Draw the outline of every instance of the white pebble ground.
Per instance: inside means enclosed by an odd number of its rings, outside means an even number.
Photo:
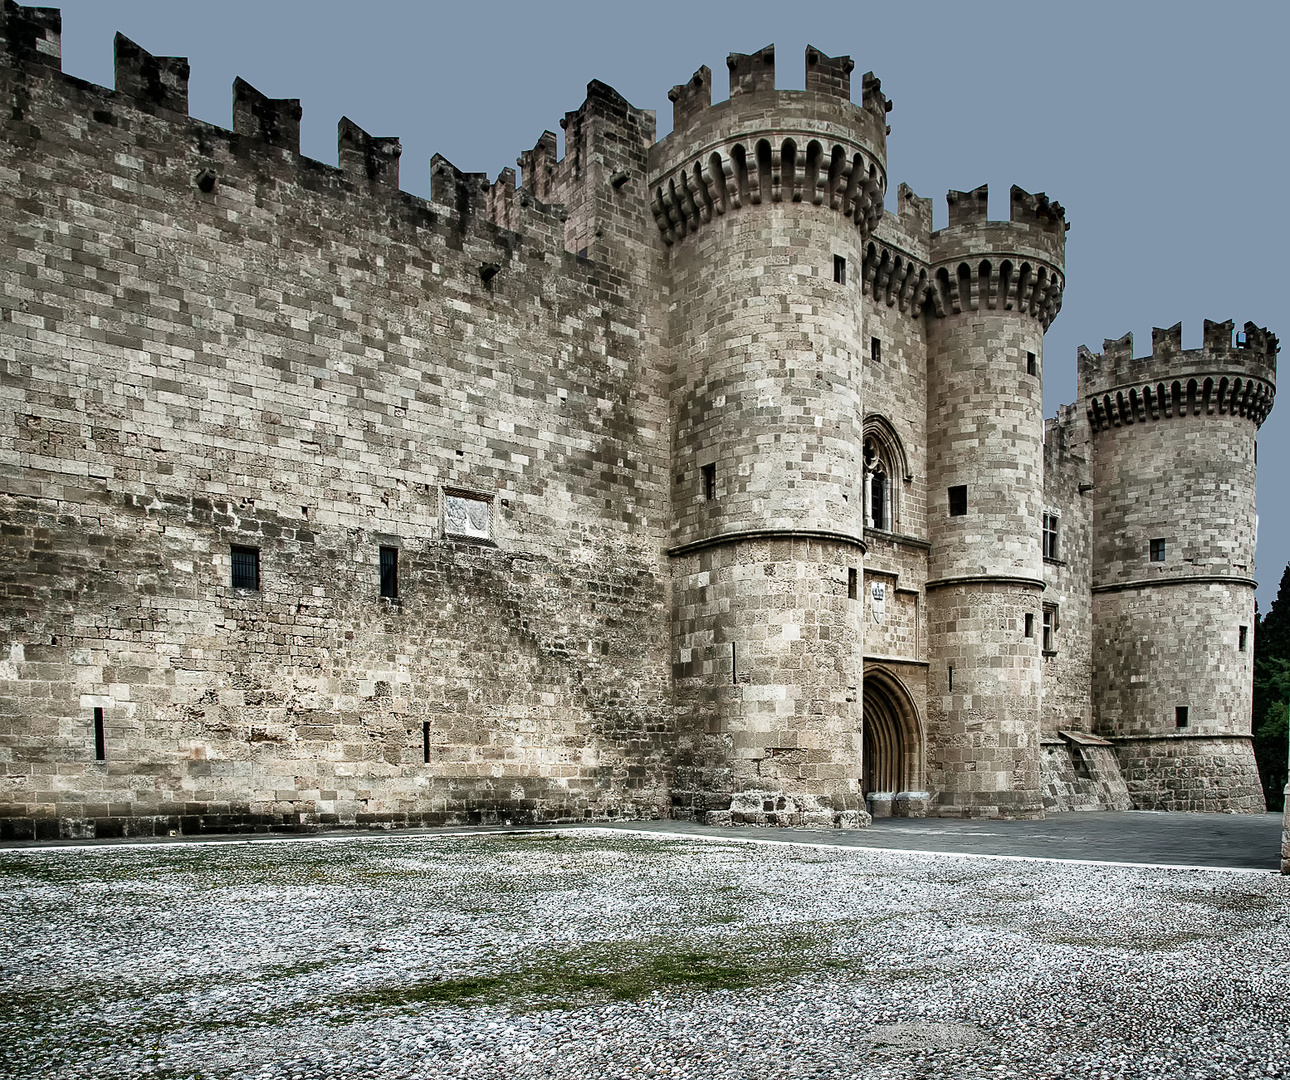
[[[359,1078],[833,1077],[837,1078],[1290,1077],[1290,879],[1280,875],[963,857],[573,830],[547,833],[414,836],[0,851],[0,1077],[355,1079]]]

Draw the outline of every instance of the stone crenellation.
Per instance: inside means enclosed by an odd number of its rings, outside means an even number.
[[[949,224],[933,230],[931,203],[901,183],[887,212],[889,102],[870,72],[852,102],[852,59],[806,49],[806,90],[776,89],[774,47],[728,57],[729,99],[714,103],[709,67],[672,89],[673,131],[659,140],[654,117],[600,82],[549,131],[494,180],[434,156],[429,200],[401,191],[401,143],[339,119],[335,167],[299,154],[300,105],[235,80],[229,129],[188,116],[188,65],[116,36],[114,90],[62,74],[59,12],[3,1],[0,32],[0,404],[7,422],[0,444],[0,836],[11,838],[678,817],[718,824],[862,826],[873,815],[1027,816],[1097,807],[1262,810],[1250,746],[1254,435],[1272,407],[1278,341],[1264,329],[1207,323],[1203,349],[1182,351],[1179,328],[1156,332],[1151,358],[1133,359],[1131,338],[1079,353],[1080,403],[1043,420],[1044,333],[1063,306],[1067,220],[1060,203],[1012,187],[1008,221],[988,220],[986,187],[948,194]]]

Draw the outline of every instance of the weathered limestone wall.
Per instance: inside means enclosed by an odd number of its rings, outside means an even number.
[[[1051,611],[1051,648],[1043,649],[1042,730],[1047,739],[1062,730],[1092,732],[1092,713],[1089,693],[1092,659],[1091,597],[1092,483],[1087,441],[1087,426],[1081,410],[1072,405],[1060,409],[1057,417],[1045,421],[1044,470],[1044,514],[1056,514],[1058,523],[1056,558],[1044,557],[1043,608]],[[1037,629],[1042,649],[1042,617]]]
[[[1130,810],[1133,806],[1113,745],[1108,740],[1082,732],[1064,731],[1057,735],[1044,735],[1041,768],[1044,791],[1044,808],[1046,813],[1079,811]]]
[[[858,313],[862,243],[872,215],[880,211],[885,136],[870,109],[854,105],[841,89],[774,91],[773,51],[731,58],[731,99],[712,107],[706,71],[672,92],[677,126],[651,153],[656,208],[670,207],[665,226],[672,318],[673,518],[672,547],[676,707],[681,736],[673,801],[679,812],[703,813],[707,820],[785,821],[854,819],[860,810],[863,644],[860,605],[848,593],[863,577],[862,439],[864,370],[869,347]]]
[[[666,383],[650,381],[648,304],[629,294],[630,266],[565,254],[560,219],[534,205],[518,211],[518,233],[493,227],[472,187],[447,169],[435,177],[437,206],[399,192],[362,167],[346,172],[299,157],[290,128],[291,104],[254,97],[235,135],[146,100],[63,77],[56,67],[6,66],[0,79],[5,118],[0,150],[0,406],[7,417],[2,447],[0,578],[6,680],[0,686],[0,751],[6,836],[362,822],[382,824],[666,814],[670,726],[666,572],[660,563],[668,512]],[[260,588],[230,587],[230,544],[259,549]],[[616,135],[642,179],[649,131],[624,118]],[[379,597],[378,547],[399,549],[399,598]],[[95,761],[94,710],[101,708],[107,760]],[[619,231],[647,237],[647,210]]]
[[[1006,223],[985,220],[986,189],[950,193],[950,226],[932,236],[932,253],[938,286],[936,317],[928,322],[928,510],[930,550],[927,592],[930,655],[936,657],[928,674],[929,764],[942,815],[1029,816],[1042,814],[1040,767],[1040,623],[1043,570],[1038,531],[1043,505],[1042,342],[1058,296],[1064,236],[1061,213],[1031,223],[1014,188],[1014,220]],[[966,488],[966,513],[954,513],[949,489]]]
[[[1265,809],[1250,737],[1253,646],[1255,435],[1272,402],[1276,339],[1247,324],[1244,347],[1234,347],[1232,324],[1206,322],[1203,349],[1181,351],[1181,326],[1154,331],[1152,355],[1135,360],[1131,335],[1105,343],[1103,354],[1079,353],[1080,394],[1092,429],[1094,499],[1092,605],[1094,651],[1092,689],[1095,729],[1115,741],[1134,806],[1157,809]]]
[[[860,567],[859,548],[825,540],[805,538],[766,538],[705,547],[674,559],[674,618],[679,645],[674,677],[680,729],[672,801],[679,815],[702,814],[708,823],[832,824],[852,820],[863,806],[859,789],[861,745],[860,692],[862,633],[859,601],[848,599],[848,569]]]

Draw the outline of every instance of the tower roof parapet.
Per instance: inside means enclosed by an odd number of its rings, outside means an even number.
[[[982,185],[970,191],[948,191],[949,222],[946,228],[932,233],[929,247],[933,285],[929,299],[937,316],[984,310],[1015,311],[1037,318],[1046,330],[1061,309],[1064,286],[1064,243],[1067,226],[1062,208],[1042,194],[1035,196],[1014,185],[1010,190],[1010,220],[988,221],[988,185]]]
[[[1205,320],[1202,349],[1183,350],[1181,322],[1169,328],[1153,328],[1151,355],[1133,358],[1133,334],[1104,342],[1102,353],[1094,353],[1083,345],[1078,351],[1079,394],[1085,405],[1092,432],[1189,415],[1235,415],[1252,420],[1258,428],[1272,408],[1275,392],[1276,356],[1280,346],[1275,335],[1249,321],[1241,332],[1234,334],[1234,323]]]
[[[849,56],[830,57],[814,47],[806,48],[806,91],[775,90],[774,81],[774,48],[769,46],[755,53],[729,55],[730,99],[714,106],[711,102],[711,72],[705,66],[669,93],[674,109],[674,130],[650,150],[650,185],[654,215],[664,241],[671,245],[715,217],[750,206],[778,203],[803,203],[826,207],[851,218],[866,237],[880,216],[886,188],[885,150],[887,101],[872,73],[865,76],[864,104],[858,106],[850,101],[850,74],[854,66]]]

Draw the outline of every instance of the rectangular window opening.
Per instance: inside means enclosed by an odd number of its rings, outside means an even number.
[[[1055,612],[1053,608],[1045,608],[1042,613],[1042,624],[1041,629],[1042,639],[1041,643],[1042,651],[1046,653],[1055,653],[1055,642],[1054,635],[1056,627]]]
[[[854,600],[858,598],[858,570],[855,568],[848,568],[848,598]]]
[[[1043,531],[1042,535],[1043,553],[1044,558],[1057,560],[1058,556],[1058,517],[1054,514],[1044,514],[1042,522]]]
[[[1246,625],[1240,625],[1238,632],[1238,650],[1243,652],[1247,650],[1248,628]]]
[[[1034,634],[1034,622],[1033,613],[1026,613],[1024,617],[1024,634],[1026,638],[1033,638]]]
[[[430,761],[430,730],[431,726],[430,722],[426,721],[422,724],[423,748],[423,762],[428,764]]]
[[[99,761],[106,761],[105,731],[102,707],[95,707],[93,711],[95,746],[95,758]]]
[[[1184,728],[1188,726],[1188,706],[1177,706],[1175,709],[1175,723],[1177,728]]]
[[[380,597],[393,599],[398,598],[398,549],[393,547],[381,546],[379,550]]]
[[[833,268],[834,282],[842,285],[846,285],[846,260],[844,256],[833,255]]]
[[[731,640],[731,667],[732,685],[737,685],[738,681],[737,676],[737,656],[736,643]]]
[[[1163,538],[1154,538],[1149,541],[1149,553],[1150,561],[1155,562],[1164,562],[1166,558],[1166,540]]]
[[[250,590],[259,590],[260,584],[259,548],[231,545],[230,549],[231,561],[231,587]]]
[[[1032,376],[1037,375],[1037,358],[1035,352],[1027,352],[1027,374]]]
[[[871,359],[873,363],[877,364],[881,363],[881,340],[877,337],[871,337]]]
[[[706,501],[711,501],[715,499],[716,495],[716,465],[714,463],[701,466],[700,470],[704,497]]]
[[[967,514],[967,485],[956,485],[948,488],[949,510],[950,516],[963,516]]]

